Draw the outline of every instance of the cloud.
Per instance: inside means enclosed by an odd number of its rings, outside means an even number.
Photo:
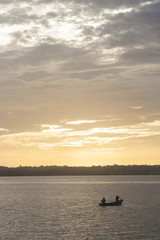
[[[124,13],[120,13],[111,17],[109,23],[107,22],[100,27],[101,38],[106,35],[103,39],[104,42],[108,48],[121,48],[121,53],[119,56],[119,60],[124,62],[126,64],[132,64],[133,62],[137,64],[157,63],[158,59],[159,51],[159,41],[158,43],[159,35],[159,29],[158,22],[160,17],[158,13],[160,8],[160,2],[153,1],[148,5],[139,6],[137,9],[133,9],[132,11]],[[108,37],[106,34],[109,33]]]
[[[122,7],[129,7],[139,5],[141,3],[146,2],[146,0],[134,0],[130,1],[126,0],[114,0],[116,1],[108,0],[98,0],[100,1],[94,0],[88,0],[87,2],[84,0],[79,1],[77,0],[69,1],[71,0],[65,0],[62,2],[67,3],[73,2],[75,5],[75,3],[79,5],[84,5],[88,6],[88,5],[92,8],[103,8],[112,9]],[[39,3],[48,3],[55,2],[55,0],[50,1],[48,0],[47,1],[43,0],[38,0]]]
[[[100,152],[108,152],[121,151],[125,149],[126,148],[120,147],[122,148],[93,148],[93,151]]]
[[[3,121],[8,126],[3,125],[7,129],[9,124],[15,129],[14,125],[19,126],[19,132],[12,135],[3,136],[3,141],[15,142],[24,145],[33,143],[45,148],[56,147],[62,145],[70,146],[88,144],[91,140],[86,137],[97,137],[97,144],[109,141],[117,141],[128,138],[156,135],[156,131],[152,129],[157,116],[152,116],[152,124],[145,125],[146,129],[141,125],[136,127],[137,120],[141,117],[148,119],[147,115],[159,111],[159,73],[160,32],[159,26],[160,14],[160,1],[134,0],[92,0],[86,1],[82,0],[64,1],[35,0],[30,3],[26,1],[1,0],[0,20],[1,34],[0,65],[1,69],[0,92],[0,109],[5,112],[14,110],[12,120],[3,114]],[[31,131],[27,131],[28,127],[25,118],[32,126],[36,123],[58,121],[62,119],[75,119],[75,114],[77,119],[83,119],[75,121],[67,121],[63,124],[74,125],[74,129],[67,128],[62,125],[56,127],[51,125],[41,126],[39,131],[35,132],[33,127]],[[97,119],[106,114],[117,115],[119,119],[125,119],[123,124],[114,127],[101,125],[100,120],[84,120],[88,119]],[[135,111],[130,109],[141,109],[141,116]],[[21,133],[21,128],[26,129],[27,130]],[[65,142],[59,138],[67,138]],[[135,126],[129,125],[134,122]],[[26,115],[25,110],[29,109]],[[92,126],[93,122],[97,127]],[[28,142],[24,141],[25,136]],[[96,138],[93,143],[96,144]]]
[[[126,60],[128,64],[133,64],[135,61],[137,65],[138,64],[153,64],[158,62],[159,57],[160,47],[158,46],[159,47],[155,46],[157,47],[143,48],[131,49],[126,52],[121,56],[121,60],[126,62]]]
[[[21,76],[19,77],[25,81],[34,81],[42,79],[48,77],[52,76],[52,74],[50,74],[44,71],[38,71],[34,72],[26,72]]]
[[[4,128],[0,128],[0,132],[8,132],[9,130]]]
[[[64,134],[64,133],[69,131],[69,132],[73,130],[74,129],[68,128],[63,128],[58,125],[54,125],[42,124],[41,126],[42,130],[42,134],[45,133],[43,134],[48,134],[48,133],[56,135],[57,134]]]
[[[68,1],[64,1],[61,8],[61,0],[57,5],[56,1],[34,1],[33,4],[38,9],[34,12],[33,7],[29,9],[29,5],[22,5],[28,17],[33,23],[28,22],[27,29],[25,23],[26,15],[22,16],[22,11],[18,8],[10,9],[9,14],[20,18],[19,22],[23,24],[20,31],[13,29],[12,36],[14,40],[22,46],[20,52],[10,52],[13,60],[6,58],[7,53],[6,51],[3,61],[5,66],[14,66],[14,64],[32,65],[39,66],[51,62],[55,65],[58,63],[56,71],[59,70],[71,71],[72,76],[83,78],[89,78],[94,79],[94,75],[103,76],[107,75],[108,64],[118,63],[122,65],[135,63],[138,64],[158,62],[159,42],[159,26],[157,23],[159,19],[158,9],[160,7],[158,2],[153,1],[152,4],[146,5],[146,1],[92,1],[87,2],[85,1],[71,1],[68,6]],[[113,14],[109,13],[105,14],[104,9],[117,9],[119,8],[129,7],[133,7],[132,11],[123,13]],[[54,4],[57,13],[53,12],[53,17],[47,4]],[[82,6],[77,17],[75,13],[78,3]],[[99,7],[100,11],[95,15],[88,9],[95,9]],[[116,65],[109,71],[113,74],[118,70]],[[67,33],[69,36],[74,35],[73,39],[67,40]],[[45,16],[45,20],[48,24],[42,22],[42,15]],[[45,7],[41,7],[38,3],[44,3]],[[65,14],[59,18],[62,10]],[[9,22],[6,17],[4,20],[5,23]],[[82,12],[85,8],[85,16]],[[91,8],[86,8],[89,4]],[[14,23],[13,18],[10,23]],[[119,68],[120,72],[123,70]]]
[[[156,120],[152,122],[143,122],[137,125],[142,126],[148,126],[148,127],[152,126],[159,127],[160,125],[160,120]]]
[[[131,109],[133,109],[137,110],[138,109],[142,109],[144,107],[142,106],[132,106]]]
[[[101,148],[108,148],[112,147],[109,144],[122,142],[130,139],[141,138],[146,138],[155,136],[160,135],[160,120],[150,122],[142,122],[135,125],[121,126],[106,128],[89,128],[85,130],[83,128],[78,131],[75,129],[65,128],[60,125],[55,125],[43,124],[39,126],[40,130],[36,132],[26,132],[5,134],[0,136],[0,146],[3,147],[7,146],[8,147],[37,147],[41,149],[46,150],[54,148],[65,147],[65,148],[70,147],[82,147],[86,148],[90,147],[95,148],[99,148],[100,146],[104,146]],[[0,129],[2,131],[8,131],[5,129]],[[92,122],[89,123],[92,124]]]
[[[66,122],[66,124],[75,125],[77,125],[85,123],[95,123],[98,121],[96,120],[79,120],[75,121],[70,121]]]

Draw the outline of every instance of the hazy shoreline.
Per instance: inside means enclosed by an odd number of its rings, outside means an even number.
[[[12,167],[8,167],[0,166],[0,176],[61,176],[74,175],[72,176],[81,175],[160,175],[160,165],[130,165],[126,166],[122,165],[114,165],[110,166],[93,166],[89,167],[81,166],[83,167],[57,166],[42,166],[36,167],[26,166]]]

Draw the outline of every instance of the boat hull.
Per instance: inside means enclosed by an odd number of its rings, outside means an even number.
[[[118,206],[122,204],[123,200],[122,198],[121,200],[113,202],[105,203],[99,203],[100,206]]]

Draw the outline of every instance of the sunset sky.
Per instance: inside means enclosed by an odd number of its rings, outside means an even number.
[[[72,0],[0,0],[0,166],[20,166],[58,165],[81,166],[123,164],[160,164],[160,0]]]

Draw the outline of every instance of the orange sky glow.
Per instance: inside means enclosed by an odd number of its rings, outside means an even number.
[[[159,18],[160,1],[156,0],[152,1],[139,0],[127,1],[99,1],[95,0],[83,1],[72,0],[56,1],[34,0],[31,5],[28,1],[15,1],[0,2],[1,19],[0,24],[0,62],[1,68],[0,91],[0,165],[10,167],[23,166],[57,165],[80,166],[107,165],[160,164],[160,96],[159,91],[160,87],[159,74],[160,70],[159,53],[159,28],[157,24]]]

